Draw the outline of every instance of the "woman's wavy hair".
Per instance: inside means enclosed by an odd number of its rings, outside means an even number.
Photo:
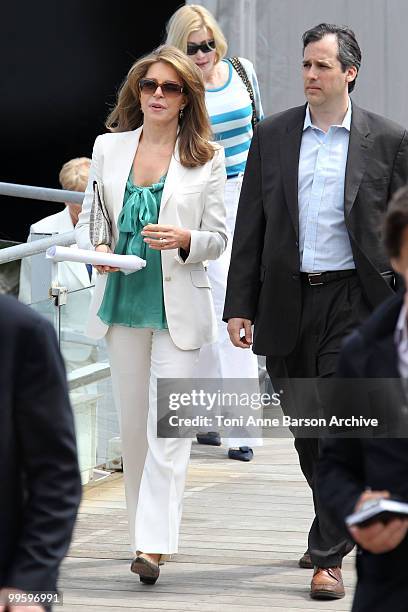
[[[193,4],[189,4],[181,7],[172,15],[167,25],[167,33],[166,44],[173,45],[186,53],[187,49],[187,42],[190,34],[203,28],[206,28],[215,41],[216,57],[216,63],[226,56],[228,46],[224,35],[214,16],[204,6]]]
[[[210,123],[205,104],[205,89],[200,69],[182,52],[176,48],[168,45],[162,45],[151,53],[141,58],[134,63],[119,90],[116,104],[106,120],[106,127],[113,132],[121,132],[135,129],[143,125],[143,114],[141,109],[139,83],[146,74],[150,66],[158,62],[163,62],[169,65],[176,71],[182,82],[187,102],[179,122],[178,142],[179,146],[179,159],[181,164],[186,167],[194,167],[202,165],[214,157],[215,148],[209,141],[211,137]]]

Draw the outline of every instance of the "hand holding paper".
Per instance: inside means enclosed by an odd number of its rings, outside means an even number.
[[[362,548],[374,554],[386,553],[396,548],[405,537],[408,531],[408,504],[395,500],[391,500],[389,491],[373,491],[369,490],[362,493],[356,505],[354,513],[346,517],[346,523],[353,538]]]
[[[103,265],[96,265],[95,268],[100,274],[109,273],[120,271],[119,268]],[[109,245],[107,244],[100,244],[94,248],[96,252],[108,253],[112,253],[112,251]]]
[[[98,266],[102,265],[119,268],[123,273],[128,274],[140,270],[146,266],[146,261],[134,255],[119,255],[112,253],[107,253],[95,251],[57,246],[53,246],[46,250],[46,258],[57,262],[62,261],[70,261],[86,263]]]

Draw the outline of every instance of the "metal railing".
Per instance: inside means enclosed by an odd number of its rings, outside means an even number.
[[[71,231],[63,234],[56,234],[52,236],[27,243],[4,248],[0,250],[0,265],[9,262],[45,252],[48,248],[55,245],[62,246],[69,246],[75,243],[75,232]]]
[[[15,184],[11,183],[0,182],[0,195],[40,200],[50,202],[62,203],[69,202],[82,204],[84,193],[80,192],[58,189]],[[55,245],[62,246],[69,246],[75,243],[75,232],[71,231],[63,234],[56,234],[47,238],[24,244],[17,245],[0,250],[0,265],[9,262],[45,252],[48,248]]]
[[[2,182],[0,182],[0,195],[30,199],[34,199],[38,200],[63,203],[68,202],[82,204],[84,193],[80,192],[58,189],[24,185]]]
[[[74,411],[76,416],[79,456],[82,476],[85,483],[90,479],[96,480],[95,474],[110,474],[95,468],[104,463],[111,469],[115,469],[120,463],[120,453],[117,443],[115,447],[110,447],[111,441],[118,441],[119,431],[110,412],[113,401],[110,382],[110,366],[106,359],[105,349],[96,341],[87,338],[79,331],[70,327],[69,318],[69,304],[50,295],[49,299],[42,300],[30,305],[46,317],[49,313],[58,333],[61,349],[69,364],[69,350],[74,346],[74,369],[68,373],[67,380]],[[74,230],[63,233],[51,235],[37,240],[0,249],[0,266],[9,262],[44,253],[51,245],[70,246],[76,242]],[[70,202],[81,204],[85,193],[0,182],[0,195],[60,203]],[[75,362],[75,349],[83,349],[87,344],[90,348],[93,362],[81,367],[80,362]],[[75,297],[80,293],[93,291],[90,286],[66,293],[71,297],[75,309]],[[66,291],[66,287],[56,287],[53,289]],[[53,270],[51,269],[50,282],[53,283]],[[52,268],[57,268],[58,264],[51,263]],[[99,447],[103,450],[97,453]]]

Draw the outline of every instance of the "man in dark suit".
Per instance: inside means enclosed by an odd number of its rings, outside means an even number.
[[[58,348],[55,332],[49,323],[29,308],[10,296],[0,296],[0,457],[1,479],[0,529],[0,612],[7,609],[8,592],[21,592],[51,593],[56,592],[59,566],[68,548],[81,495],[81,482],[78,465],[73,418],[68,396],[64,364]],[[21,604],[18,610],[32,612],[50,609],[47,598],[39,601],[37,606]]]
[[[371,499],[392,496],[408,503],[408,438],[399,437],[395,439],[328,439],[323,442],[316,483],[322,503],[339,518],[343,527],[345,517]],[[369,526],[351,528],[351,533],[360,548],[357,558],[358,581],[353,606],[353,612],[381,612],[386,609],[395,612],[405,612],[408,608],[408,587],[407,574],[408,552],[408,521],[395,518],[386,524],[378,521]],[[338,369],[338,377],[393,379],[408,378],[408,359],[407,294],[401,292],[388,300],[377,309],[366,322],[347,339],[340,354]],[[394,195],[387,214],[385,237],[393,268],[408,280],[408,188],[403,188]],[[388,396],[386,410],[390,409]]]
[[[277,379],[328,377],[334,374],[341,340],[379,304],[393,292],[393,275],[379,236],[378,225],[391,194],[408,181],[408,136],[404,129],[392,122],[352,104],[349,95],[354,87],[361,61],[361,52],[353,32],[347,28],[322,23],[304,34],[303,80],[307,104],[272,116],[257,126],[248,158],[236,223],[224,314],[233,344],[245,348],[252,344],[251,324],[255,322],[253,351],[267,356],[267,368],[272,381]],[[342,558],[352,547],[321,506],[318,497],[314,495],[316,517],[310,529],[308,550],[299,562],[302,567],[315,566],[311,588],[311,597],[342,597],[344,593],[340,568]],[[312,489],[319,450],[318,440],[298,437],[295,442],[302,470]]]

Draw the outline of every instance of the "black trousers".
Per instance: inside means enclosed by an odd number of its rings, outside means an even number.
[[[338,356],[343,338],[347,335],[371,313],[365,301],[357,275],[316,286],[310,286],[306,276],[302,274],[302,313],[296,346],[292,353],[284,357],[267,356],[266,365],[273,387],[277,389],[276,379],[286,379],[290,388],[290,378],[317,378],[330,377],[335,374]],[[321,567],[341,566],[342,557],[354,547],[343,526],[338,523],[320,502],[319,492],[315,486],[315,472],[319,456],[319,440],[315,438],[295,437],[295,445],[303,474],[312,490],[315,510],[315,517],[309,532],[308,547],[314,565]],[[294,397],[294,401],[300,404],[310,400],[306,396]],[[305,412],[301,406],[297,413],[313,413],[313,405],[309,408],[304,406]],[[286,412],[284,402],[281,409]]]

